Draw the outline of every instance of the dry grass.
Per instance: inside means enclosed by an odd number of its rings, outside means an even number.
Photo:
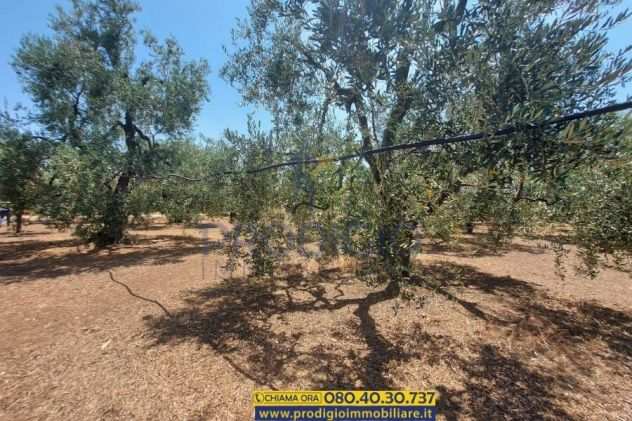
[[[628,274],[606,269],[595,281],[572,276],[561,282],[554,274],[553,255],[537,241],[519,240],[498,256],[481,252],[476,236],[464,237],[458,248],[428,248],[419,263],[419,277],[410,292],[418,298],[414,302],[395,298],[387,291],[368,287],[352,275],[353,262],[346,260],[318,271],[318,265],[291,266],[275,279],[249,280],[240,269],[231,280],[221,269],[220,238],[227,225],[219,221],[208,225],[209,241],[197,229],[157,226],[136,233],[137,243],[99,252],[82,247],[66,233],[59,233],[31,223],[23,236],[0,235],[0,420],[70,419],[209,420],[251,420],[250,395],[254,388],[383,388],[438,389],[441,393],[440,419],[507,420],[575,419],[580,420],[632,420],[632,284]]]

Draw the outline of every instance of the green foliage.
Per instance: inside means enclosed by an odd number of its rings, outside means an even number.
[[[228,268],[234,270],[242,257],[256,275],[272,275],[291,250],[326,260],[344,254],[359,259],[382,279],[399,280],[410,277],[411,260],[424,238],[445,241],[474,226],[485,228],[492,246],[500,246],[514,235],[546,223],[567,224],[584,258],[585,270],[592,276],[605,255],[613,256],[618,264],[630,254],[630,168],[629,123],[614,115],[543,127],[535,122],[606,104],[613,99],[615,85],[630,79],[630,47],[612,54],[605,49],[609,30],[629,18],[627,12],[610,18],[611,0],[568,2],[529,0],[436,1],[432,0],[362,1],[252,1],[248,16],[233,33],[235,43],[221,74],[239,89],[245,101],[264,106],[272,112],[274,128],[267,134],[251,120],[247,135],[228,130],[223,141],[189,140],[188,133],[208,92],[205,61],[185,61],[183,51],[172,38],[160,43],[150,33],[141,33],[145,60],[136,59],[137,37],[132,16],[140,7],[131,0],[74,0],[68,11],[59,8],[51,20],[52,36],[26,35],[15,56],[14,67],[36,106],[34,121],[47,137],[47,143],[9,128],[2,131],[3,195],[23,208],[35,207],[61,225],[77,224],[78,234],[101,245],[122,241],[130,218],[140,223],[151,212],[161,212],[172,222],[193,223],[201,216],[230,215],[236,227],[227,237]],[[493,131],[510,124],[520,129],[514,135],[483,141],[365,155],[360,159],[250,171],[274,162],[338,156],[459,133]]]
[[[586,272],[594,276],[600,255],[605,257],[609,255],[614,257],[616,263],[621,264],[626,256],[628,260],[632,254],[632,172],[629,166],[618,171],[595,169],[582,174],[581,187],[573,192],[576,196],[573,201],[572,216],[570,221],[575,229],[575,243],[579,246],[582,253]]]
[[[41,184],[42,167],[51,149],[51,145],[47,142],[36,139],[28,132],[22,133],[15,126],[13,121],[6,115],[2,115],[0,122],[0,201],[9,205],[18,219],[16,226],[16,231],[20,232],[22,214],[27,210],[34,208],[39,201],[38,195],[41,190]]]
[[[608,16],[610,1],[594,0],[567,3],[528,0],[464,2],[413,0],[382,2],[312,1],[252,1],[248,19],[240,22],[234,33],[235,45],[221,74],[240,90],[245,100],[268,107],[275,115],[274,146],[275,153],[293,157],[320,157],[324,153],[365,150],[439,136],[496,129],[505,125],[544,119],[604,104],[613,97],[615,84],[628,79],[632,66],[627,49],[614,54],[605,51],[608,31],[629,17],[627,12],[613,19]],[[448,240],[455,231],[474,222],[488,225],[493,243],[499,244],[532,221],[551,215],[551,198],[560,192],[552,187],[563,182],[577,166],[615,155],[621,135],[612,130],[616,118],[602,117],[567,126],[529,127],[503,139],[426,149],[407,154],[394,152],[365,156],[360,168],[348,175],[348,163],[330,166],[328,173],[343,173],[339,184],[301,168],[282,172],[280,183],[287,188],[272,200],[290,210],[300,207],[311,210],[311,215],[299,215],[301,220],[314,220],[325,229],[324,250],[332,254],[337,232],[349,233],[347,244],[360,242],[367,255],[380,257],[380,266],[393,280],[408,276],[411,251],[417,243],[416,232]],[[354,180],[358,176],[367,184],[359,188]],[[266,209],[271,204],[249,203]],[[291,177],[301,171],[298,181]]]
[[[110,209],[113,198],[112,191],[122,168],[117,163],[121,161],[121,153],[115,147],[101,148],[91,153],[87,150],[80,151],[68,145],[58,145],[47,166],[45,184],[39,200],[38,210],[43,214],[48,216],[58,227],[68,227],[76,223],[76,233],[83,238],[94,238],[108,223],[108,215],[105,209]]]
[[[226,178],[217,176],[220,172],[225,171],[231,155],[225,143],[208,140],[197,141],[187,140],[173,140],[162,145],[162,152],[168,159],[168,168],[147,179],[130,193],[130,211],[136,221],[142,221],[144,215],[154,212],[159,212],[166,216],[169,221],[175,223],[194,223],[201,215],[218,216],[227,214],[230,208],[228,189],[229,184]]]
[[[231,146],[231,167],[235,174],[231,179],[226,192],[230,198],[228,208],[237,220],[234,230],[234,235],[228,239],[231,244],[227,250],[230,254],[228,268],[235,267],[235,258],[246,257],[246,262],[255,275],[272,275],[285,256],[285,237],[286,225],[284,216],[279,211],[278,203],[279,185],[276,172],[268,171],[256,174],[247,174],[241,173],[251,166],[260,165],[275,157],[275,153],[271,136],[266,135],[252,122],[249,127],[249,136],[244,136],[228,131],[226,137]],[[239,244],[241,238],[250,245],[246,253]]]
[[[597,165],[585,165],[573,172],[568,179],[564,205],[560,211],[561,219],[572,227],[571,241],[579,247],[582,260],[580,271],[594,277],[600,264],[610,257],[614,260],[616,266],[622,267],[627,265],[629,270],[632,256],[632,142],[632,136],[629,131],[631,121],[627,120],[628,143],[616,159]]]
[[[185,62],[183,51],[172,38],[160,44],[150,33],[144,33],[143,44],[150,53],[143,61],[135,59],[136,38],[132,15],[140,6],[129,0],[74,0],[69,11],[59,8],[50,21],[54,36],[29,35],[24,38],[15,56],[14,67],[37,107],[36,121],[55,139],[76,149],[81,163],[103,160],[96,167],[116,168],[117,172],[105,171],[115,179],[103,182],[101,174],[93,174],[93,168],[80,165],[79,169],[87,171],[86,180],[78,183],[96,194],[95,198],[83,201],[79,209],[75,204],[58,202],[64,208],[50,214],[62,214],[70,209],[80,211],[74,216],[83,218],[85,230],[80,230],[88,239],[104,244],[121,241],[127,225],[129,192],[147,175],[163,171],[167,166],[167,152],[160,145],[167,139],[186,134],[207,95],[206,77],[208,66],[204,60]],[[74,197],[74,192],[59,197]],[[110,190],[101,190],[104,183]]]

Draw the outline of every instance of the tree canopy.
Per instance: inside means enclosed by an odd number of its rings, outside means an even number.
[[[7,201],[7,204],[11,206],[16,218],[15,231],[19,233],[22,227],[22,217],[25,211],[34,208],[40,203],[39,196],[41,189],[43,163],[51,152],[51,145],[44,140],[33,138],[29,132],[24,133],[17,129],[17,120],[4,112],[0,117],[0,198]]]
[[[28,35],[23,39],[15,57],[14,66],[24,85],[36,105],[35,119],[52,138],[71,146],[84,160],[89,156],[98,160],[110,158],[107,162],[99,161],[99,172],[93,175],[102,180],[95,185],[102,197],[90,213],[94,215],[83,228],[90,238],[105,244],[119,241],[123,238],[128,214],[126,207],[128,193],[138,178],[157,171],[167,158],[162,152],[161,141],[188,133],[208,92],[206,77],[209,68],[204,60],[186,62],[176,40],[169,38],[162,44],[148,32],[142,33],[146,59],[137,59],[137,36],[132,15],[141,8],[131,0],[109,0],[93,1],[73,0],[70,10],[59,9],[50,21],[54,36]],[[61,177],[57,183],[67,183]]]
[[[285,138],[299,138],[297,144],[278,142],[279,153],[316,156],[338,150],[367,150],[439,136],[476,131],[492,131],[506,124],[516,124],[594,107],[612,100],[614,85],[628,78],[632,67],[627,49],[613,55],[605,50],[608,31],[629,16],[625,12],[614,18],[608,16],[609,1],[503,1],[341,1],[252,1],[248,19],[241,22],[233,33],[235,45],[222,74],[239,89],[245,100],[268,107],[275,114],[275,129]],[[510,233],[519,220],[519,208],[527,208],[525,190],[561,182],[576,164],[615,155],[621,135],[612,129],[612,116],[582,122],[579,126],[528,129],[501,142],[483,142],[428,149],[415,154],[389,153],[364,156],[370,175],[363,178],[362,194],[369,194],[373,210],[360,212],[366,225],[367,212],[373,214],[374,246],[391,278],[407,274],[414,231],[440,216],[440,206],[453,206],[457,196],[471,196],[471,217],[487,221],[497,235]],[[327,151],[323,137],[333,126],[343,129],[340,143]],[[339,206],[354,207],[343,199]],[[311,128],[311,135],[304,135],[305,127]]]

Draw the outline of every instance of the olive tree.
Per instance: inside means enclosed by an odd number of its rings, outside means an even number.
[[[7,202],[15,214],[16,222],[15,229],[16,233],[21,233],[23,216],[26,210],[35,208],[39,202],[38,198],[42,188],[41,184],[44,164],[51,151],[51,145],[47,141],[34,137],[31,133],[18,129],[17,121],[4,113],[0,118],[0,202]]]
[[[357,171],[368,173],[363,179],[368,188],[354,189],[366,199],[354,201],[373,207],[363,216],[373,219],[362,228],[374,231],[373,244],[390,279],[396,281],[409,275],[413,235],[456,196],[472,189],[487,193],[477,196],[482,200],[507,202],[502,206],[481,206],[478,213],[509,234],[515,205],[525,201],[524,187],[533,179],[553,182],[581,160],[611,154],[617,143],[616,136],[601,136],[613,122],[608,118],[596,118],[573,130],[572,136],[563,125],[549,127],[529,126],[515,135],[477,144],[471,143],[406,152],[371,153],[374,148],[388,148],[413,141],[473,131],[492,131],[507,124],[516,125],[602,105],[613,99],[613,85],[627,79],[631,68],[628,50],[610,54],[605,48],[608,31],[629,17],[627,12],[610,17],[611,0],[558,1],[512,0],[453,1],[417,0],[380,1],[376,0],[252,0],[247,18],[239,22],[233,33],[234,44],[222,75],[239,89],[245,101],[263,105],[273,112],[276,132],[296,133],[297,125],[311,127],[317,141],[329,124],[347,127],[338,149],[364,152],[362,164]],[[294,156],[300,151],[300,141],[292,146],[280,145],[280,152]],[[571,136],[584,141],[567,142]]]
[[[133,14],[141,8],[131,0],[73,0],[69,10],[58,8],[51,19],[52,36],[28,35],[23,38],[14,60],[14,67],[36,107],[35,120],[50,137],[75,149],[79,155],[100,161],[102,171],[106,168],[110,182],[97,184],[102,191],[96,207],[84,221],[91,239],[100,244],[115,243],[123,239],[128,220],[127,200],[130,191],[143,176],[157,170],[164,161],[160,142],[171,137],[186,134],[207,95],[206,77],[208,66],[204,60],[186,61],[176,40],[169,38],[162,44],[148,32],[143,33],[143,59],[137,58],[137,34],[134,28]]]

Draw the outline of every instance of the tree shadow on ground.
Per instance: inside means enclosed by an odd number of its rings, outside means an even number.
[[[161,265],[179,263],[187,256],[221,248],[221,243],[190,237],[171,235],[159,235],[146,238],[135,238],[133,244],[118,246],[110,249],[94,250],[81,250],[81,240],[71,239],[52,241],[20,241],[0,243],[0,285],[54,278],[74,274],[105,271],[123,267],[143,265]],[[41,253],[52,248],[68,248],[61,253]]]
[[[442,262],[418,269],[419,281],[434,292],[458,304],[471,315],[493,325],[507,329],[513,337],[524,335],[545,336],[570,357],[581,354],[580,344],[597,339],[606,345],[607,353],[599,353],[599,357],[632,368],[632,315],[625,312],[603,306],[595,302],[581,301],[573,301],[552,297],[545,292],[524,281],[508,277],[498,277],[477,270],[471,266]],[[500,304],[500,310],[459,297],[458,290],[479,292],[485,302]],[[577,364],[581,367],[587,361],[582,361]]]
[[[155,336],[155,345],[191,338],[209,345],[238,371],[256,383],[273,388],[294,381],[305,375],[314,387],[355,387],[359,384],[375,388],[390,387],[390,381],[384,377],[386,364],[393,360],[402,361],[412,358],[381,335],[370,312],[372,306],[396,297],[398,292],[391,287],[356,298],[346,298],[341,287],[351,279],[324,271],[319,275],[308,277],[297,275],[274,279],[237,278],[225,280],[216,287],[192,291],[186,299],[187,306],[171,318],[166,317],[150,319],[148,325]],[[292,333],[276,329],[271,322],[275,318],[283,320],[299,313],[309,317],[342,309],[349,307],[357,319],[353,328],[368,348],[363,356],[336,346],[336,335],[341,335],[340,330],[334,328],[327,334],[330,340],[319,343],[304,342],[302,338],[309,338],[311,325],[305,324]],[[328,331],[331,326],[320,326]]]
[[[23,231],[19,233],[15,233],[14,231],[6,231],[4,232],[0,231],[0,237],[17,238],[33,237],[37,236],[46,235],[50,234],[50,231],[32,231],[28,230],[30,231]]]
[[[219,224],[212,222],[188,223],[155,223],[144,224],[140,223],[132,225],[131,228],[133,232],[156,231],[161,231],[169,228],[192,229],[212,229],[219,228]]]
[[[481,421],[514,419],[519,420],[570,420],[574,418],[560,404],[564,399],[557,396],[560,385],[564,385],[567,389],[580,387],[572,377],[551,371],[537,370],[529,367],[521,361],[501,350],[496,345],[486,344],[480,347],[477,358],[468,360],[458,359],[453,362],[463,371],[465,379],[462,388],[452,389],[442,385],[436,387],[440,395],[438,411],[450,421],[467,417]]]
[[[590,370],[592,358],[607,360],[610,364],[630,366],[631,357],[632,321],[629,315],[596,304],[567,302],[552,298],[524,281],[489,275],[467,266],[451,264],[437,264],[423,268],[417,281],[428,295],[437,294],[455,305],[450,311],[462,308],[472,317],[482,320],[487,327],[511,334],[519,332],[513,349],[484,337],[464,344],[449,333],[431,333],[416,321],[412,330],[389,329],[389,323],[375,317],[378,307],[396,298],[397,292],[390,288],[366,292],[350,291],[350,285],[359,282],[351,276],[333,270],[311,275],[295,274],[273,279],[238,278],[225,280],[213,287],[189,291],[182,308],[171,317],[151,317],[146,320],[153,346],[162,346],[192,340],[209,346],[237,371],[257,384],[274,389],[295,386],[317,389],[386,389],[401,386],[394,372],[405,370],[407,365],[421,365],[431,370],[439,364],[450,366],[460,387],[433,384],[441,393],[440,412],[452,420],[467,416],[477,420],[504,419],[572,419],[565,406],[565,390],[591,394],[576,378],[578,372],[554,367],[535,367],[527,355],[533,352],[533,337],[544,335],[551,345],[568,355],[577,365],[576,369]],[[458,292],[464,289],[472,289],[481,297],[501,302],[500,309],[492,309],[485,304],[460,298]],[[583,346],[596,339],[604,342],[605,346],[600,352]]]
[[[514,241],[504,244],[496,244],[487,233],[477,233],[473,234],[465,234],[458,236],[458,242],[434,242],[422,245],[423,254],[450,255],[460,257],[468,257],[473,258],[478,257],[501,256],[510,252],[519,252],[540,255],[548,252],[546,243],[532,244],[521,243]],[[545,241],[553,241],[554,236]]]
[[[77,239],[67,239],[63,240],[54,240],[50,241],[32,240],[25,240],[5,241],[0,243],[0,261],[20,259],[28,258],[36,255],[48,249],[61,247],[66,248],[76,247],[80,246],[81,241]]]

